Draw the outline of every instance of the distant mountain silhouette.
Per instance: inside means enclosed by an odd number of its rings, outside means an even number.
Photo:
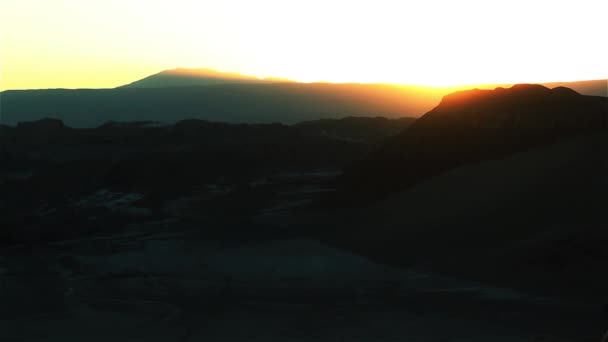
[[[540,85],[522,84],[506,89],[459,91],[445,96],[438,106],[423,116],[407,129],[361,162],[349,169],[338,182],[342,200],[366,202],[398,192],[421,181],[440,174],[461,165],[499,158],[561,139],[597,131],[605,131],[608,123],[608,98],[602,97],[583,96],[568,88],[559,87],[552,90]]]
[[[224,84],[253,84],[276,83],[283,83],[294,82],[287,79],[269,78],[261,78],[229,72],[221,72],[211,69],[196,69],[176,68],[178,69],[166,70],[161,72],[123,86],[125,88],[154,88],[177,87],[202,86]]]
[[[9,90],[0,93],[2,114],[0,124],[14,125],[21,121],[31,121],[49,117],[59,119],[73,127],[96,127],[107,121],[155,121],[171,123],[187,119],[196,119],[237,123],[266,123],[277,122],[288,124],[310,120],[343,118],[349,116],[417,117],[432,109],[445,95],[465,87],[450,87],[440,88],[416,86],[372,84],[297,83],[289,80],[268,77],[263,79],[236,73],[220,72],[209,69],[189,69],[179,68],[161,72],[115,89],[85,89]],[[551,87],[566,86],[584,95],[608,96],[608,80],[548,83]],[[496,85],[479,85],[484,89],[494,89]]]
[[[608,80],[604,79],[605,80],[594,80],[571,82],[557,82],[543,83],[543,85],[550,88],[563,87],[571,88],[572,89],[583,95],[600,96],[608,97]]]
[[[268,77],[266,78],[260,78],[233,72],[221,72],[207,68],[198,68],[194,69],[184,68],[175,68],[177,69],[165,70],[129,84],[121,86],[127,88],[161,88],[170,87],[201,86],[223,84],[241,84],[287,83],[295,82],[285,78]],[[598,80],[591,80],[568,82],[557,82],[539,83],[549,88],[553,88],[561,86],[570,88],[584,95],[601,96],[608,96],[608,80],[604,79]],[[497,87],[510,87],[515,84],[487,84],[476,86],[482,89],[493,89]],[[456,89],[448,87],[444,88],[444,95]],[[435,105],[434,101],[431,105]]]
[[[41,90],[11,90],[0,93],[2,100],[2,124],[14,125],[22,121],[31,121],[49,117],[59,119],[72,127],[96,127],[108,121],[130,122],[135,121],[155,121],[171,123],[187,119],[199,119],[232,123],[270,123],[277,122],[289,124],[310,120],[356,116],[370,116],[403,117],[424,111],[430,101],[422,95],[422,91],[411,88],[387,85],[342,84],[270,83],[266,84],[222,84],[205,86],[152,88],[82,89],[74,90],[59,89]],[[439,96],[432,101],[438,101]]]

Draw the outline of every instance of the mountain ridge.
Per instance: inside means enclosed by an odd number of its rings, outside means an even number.
[[[518,84],[540,84],[549,88],[562,87],[571,88],[585,95],[604,96],[608,96],[608,79],[598,79],[575,81],[566,81],[506,83],[467,84],[452,86],[423,86],[414,84],[378,82],[371,83],[349,82],[351,83],[317,81],[315,82],[298,82],[287,78],[270,76],[268,77],[260,77],[229,71],[220,71],[210,68],[187,68],[179,67],[177,68],[164,70],[124,85],[117,87],[147,87],[146,82],[140,83],[142,81],[164,76],[180,76],[187,80],[199,78],[202,79],[200,85],[211,85],[205,83],[205,79],[214,79],[219,82],[214,84],[228,84],[231,80],[238,83],[238,81],[256,83],[313,83],[336,84],[372,84],[385,85],[392,84],[398,86],[443,89],[448,91],[458,89],[470,89],[474,88],[491,89],[499,87],[508,88]],[[181,86],[198,85],[195,83],[186,82],[182,85],[178,84],[175,86]]]
[[[351,116],[384,116],[392,118],[410,116],[425,109],[428,104],[418,102],[403,89],[396,86],[341,84],[267,83],[263,84],[222,84],[207,86],[152,88],[81,89],[71,90],[60,89],[46,90],[13,90],[2,92],[2,123],[12,125],[22,121],[30,121],[51,117],[64,121],[66,125],[77,127],[96,127],[108,121],[157,121],[169,123],[187,119],[198,119],[236,123],[267,123],[278,122],[289,124],[310,120],[336,118]]]
[[[156,88],[175,87],[204,86],[224,84],[255,84],[278,83],[289,83],[294,82],[287,79],[269,78],[263,78],[232,72],[223,72],[208,68],[176,68],[159,72],[128,84],[117,87],[118,88]]]
[[[69,125],[77,127],[95,127],[107,121],[150,121],[173,122],[185,119],[198,119],[238,123],[260,123],[279,122],[289,124],[301,121],[354,116],[418,117],[434,108],[452,88],[439,88],[377,84],[299,83],[273,79],[259,79],[235,74],[235,78],[248,77],[231,83],[225,79],[218,81],[223,83],[202,85],[198,84],[159,88],[153,87],[125,86],[109,89],[59,89],[37,90],[8,90],[1,92],[2,124],[14,125],[21,121],[30,121],[53,116]],[[578,86],[574,90],[585,95],[608,95],[606,80],[577,82],[567,85]]]
[[[586,96],[561,88],[551,89],[538,85],[517,85],[508,89],[482,90],[476,89],[457,92],[444,96],[439,105],[421,117],[407,129],[374,152],[366,159],[347,170],[338,183],[345,195],[341,199],[359,199],[363,204],[405,189],[422,180],[433,177],[460,165],[498,158],[557,140],[593,131],[606,130],[608,121],[608,99],[603,97]]]

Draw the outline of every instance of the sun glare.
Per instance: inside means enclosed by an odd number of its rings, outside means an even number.
[[[102,87],[117,86],[165,69],[180,67],[206,67],[261,76],[283,77],[306,82],[324,81],[341,82],[415,84],[433,86],[450,86],[464,84],[563,81],[604,78],[608,76],[608,46],[605,41],[605,15],[608,5],[605,1],[584,0],[575,3],[563,1],[524,1],[496,2],[467,0],[459,1],[370,1],[294,1],[262,0],[256,1],[220,0],[211,1],[67,0],[3,0],[0,4],[0,59],[2,67],[0,89],[47,87]]]

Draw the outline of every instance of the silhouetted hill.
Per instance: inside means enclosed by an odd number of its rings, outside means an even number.
[[[264,78],[260,78],[232,72],[221,72],[211,69],[202,68],[198,69],[176,68],[177,69],[166,70],[123,86],[121,87],[142,88],[158,88],[191,86],[225,84],[253,83],[257,84],[264,83],[285,83],[294,82],[288,79],[270,77]],[[599,96],[608,96],[608,80],[604,79],[598,80],[591,80],[568,82],[550,82],[541,84],[548,88],[563,87],[571,88],[584,95]],[[459,89],[470,89],[470,86],[462,86],[458,87],[445,87],[435,88],[443,95],[447,94]],[[488,84],[476,86],[481,89],[493,89],[497,87],[503,87],[507,88],[513,86],[513,84]],[[431,93],[423,95],[432,101],[429,106],[435,106],[436,95]],[[431,87],[417,87],[420,88],[427,88],[431,91]],[[428,107],[425,111],[432,108]]]
[[[569,88],[583,95],[608,97],[608,79],[600,79],[598,80],[589,80],[565,82],[556,82],[536,83],[548,88],[564,87]],[[444,91],[442,95],[446,95],[458,91],[473,89],[474,88],[492,90],[496,88],[510,88],[517,84],[501,83],[494,84],[467,85],[443,88]]]
[[[604,79],[602,80],[590,80],[586,81],[566,82],[556,82],[544,83],[543,85],[550,88],[562,87],[566,87],[574,90],[583,95],[599,96],[608,97],[608,80]]]
[[[268,123],[277,122],[289,124],[307,120],[353,116],[373,116],[402,117],[422,112],[428,104],[418,101],[418,91],[402,87],[386,85],[281,83],[277,84],[229,84],[191,87],[92,89],[67,90],[63,89],[6,91],[1,93],[2,123],[13,125],[22,121],[31,121],[49,117],[59,119],[73,127],[96,127],[108,121],[130,122],[135,121],[157,121],[170,124],[185,119],[198,119],[236,123]]]
[[[178,69],[166,70],[161,72],[123,86],[125,88],[155,88],[178,87],[199,86],[223,84],[236,84],[251,83],[255,84],[270,83],[281,83],[292,82],[286,79],[261,78],[229,72],[220,72],[210,69],[196,69],[176,68]]]
[[[40,120],[28,122],[19,122],[16,127],[23,130],[38,131],[44,134],[48,133],[51,131],[55,131],[64,129],[66,127],[62,121],[57,119],[51,118],[45,118]]]
[[[608,114],[608,98],[583,96],[571,90],[561,87],[552,90],[543,86],[521,84],[508,89],[500,88],[493,90],[472,90],[456,92],[446,96],[437,107],[420,118],[408,129],[355,166],[348,170],[338,183],[345,199],[366,202],[403,190],[412,185],[461,165],[499,158],[540,145],[594,131],[606,131]]]
[[[187,119],[196,119],[237,123],[265,123],[278,122],[288,124],[309,120],[340,118],[351,116],[417,117],[430,110],[447,94],[466,87],[446,87],[440,88],[416,86],[369,84],[294,83],[288,80],[272,78],[261,79],[234,73],[224,73],[206,69],[175,69],[161,72],[125,86],[112,89],[87,89],[9,90],[0,93],[2,116],[0,124],[14,125],[21,121],[31,121],[49,117],[59,119],[73,127],[95,127],[109,121],[129,122],[138,121],[155,121],[171,123]],[[552,83],[551,87],[566,86],[584,95],[608,96],[606,80]],[[492,85],[479,85],[482,89],[496,88]]]

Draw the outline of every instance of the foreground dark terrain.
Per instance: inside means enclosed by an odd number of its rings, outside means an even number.
[[[608,102],[606,97],[584,96],[566,88],[521,85],[506,89],[462,91],[444,97],[439,105],[419,119],[352,118],[309,121],[293,124],[229,124],[189,119],[172,124],[151,122],[109,123],[93,128],[72,128],[53,118],[0,128],[0,341],[252,341],[600,341],[608,326],[606,202],[608,190]]]

